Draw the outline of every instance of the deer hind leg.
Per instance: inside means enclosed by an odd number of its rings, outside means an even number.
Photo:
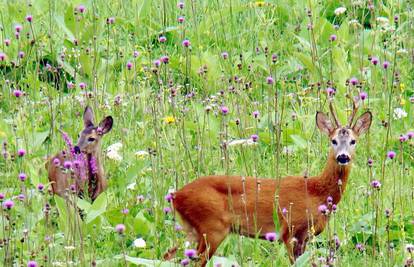
[[[201,267],[206,266],[207,262],[214,254],[221,243],[223,241],[230,231],[230,224],[222,223],[218,221],[211,221],[203,226],[210,226],[204,229],[204,232],[201,228],[198,232],[199,239],[198,244],[197,252],[200,257],[200,263]]]

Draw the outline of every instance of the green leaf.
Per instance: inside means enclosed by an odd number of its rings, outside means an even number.
[[[48,137],[49,135],[49,131],[46,131],[42,132],[37,132],[33,134],[33,138],[31,143],[31,147],[33,148],[37,148],[41,146]]]
[[[58,217],[58,221],[59,229],[60,229],[65,233],[67,233],[68,229],[68,222],[67,217],[68,219],[67,212],[67,206],[64,199],[57,195],[55,195],[54,198],[59,215]]]
[[[126,255],[118,255],[113,258],[123,261],[124,260],[124,256],[126,261],[135,265],[142,266],[155,267],[153,266],[160,267],[172,267],[177,265],[171,262],[170,262],[155,260],[146,259],[142,258],[133,257]]]
[[[311,255],[309,251],[307,251],[299,257],[296,261],[294,265],[296,267],[302,267],[309,266],[310,255]]]
[[[103,193],[98,196],[98,197],[93,203],[91,207],[87,212],[87,216],[85,221],[88,225],[90,223],[99,216],[103,214],[106,210],[107,204],[107,194],[105,193]]]
[[[146,236],[150,234],[152,229],[152,224],[147,220],[142,211],[138,213],[134,219],[134,223],[133,226],[135,233],[141,236]]]

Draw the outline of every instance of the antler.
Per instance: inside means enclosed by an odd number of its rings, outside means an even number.
[[[360,100],[358,96],[354,96],[356,97],[348,97],[351,98],[353,106],[351,115],[350,116],[348,120],[348,126],[351,127],[353,120],[358,110],[359,106],[359,100]]]
[[[332,99],[330,96],[328,100],[329,102],[329,108],[332,116],[335,122],[337,128],[341,127],[341,126],[338,119],[337,118],[336,114],[335,113],[332,101]]]

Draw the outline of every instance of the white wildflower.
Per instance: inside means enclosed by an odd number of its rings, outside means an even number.
[[[128,185],[127,186],[126,188],[129,190],[134,190],[136,186],[136,182],[134,182]]]
[[[145,248],[146,246],[146,242],[143,238],[139,238],[133,241],[133,243],[134,247],[139,248]]]
[[[144,158],[146,156],[150,154],[148,152],[144,150],[139,150],[141,151],[137,151],[135,154],[136,156],[140,158]]]
[[[378,21],[376,22],[383,26],[385,26],[389,24],[389,19],[385,17],[377,17],[376,21]]]
[[[122,147],[123,146],[122,143],[118,142],[116,143],[115,143],[111,145],[107,148],[107,151],[116,151],[118,152]]]
[[[106,155],[107,155],[108,158],[118,161],[122,161],[123,158],[122,157],[119,153],[118,151],[108,151]]]
[[[361,25],[357,19],[353,19],[351,20],[350,20],[348,24],[351,26],[356,27],[362,26]]]
[[[396,120],[401,119],[407,117],[407,113],[404,109],[400,108],[395,108],[394,111],[393,118]]]
[[[338,16],[345,13],[347,9],[344,7],[338,7],[340,8],[336,8],[334,11],[334,13],[337,17]]]
[[[227,142],[227,146],[231,147],[234,146],[246,146],[257,145],[257,142],[255,142],[250,138],[248,139],[240,139],[232,140]]]

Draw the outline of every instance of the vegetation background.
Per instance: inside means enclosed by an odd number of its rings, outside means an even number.
[[[184,235],[175,221],[165,198],[167,194],[202,175],[231,174],[278,178],[291,174],[317,175],[325,164],[329,143],[316,129],[314,116],[317,110],[328,111],[327,99],[332,96],[340,119],[344,123],[351,110],[351,97],[360,97],[362,110],[371,110],[375,117],[370,131],[357,145],[357,156],[344,197],[326,230],[319,236],[313,239],[296,266],[412,266],[414,249],[414,175],[413,171],[414,63],[414,2],[409,0],[367,1],[345,0],[286,0],[280,1],[216,0],[182,1],[168,0],[68,1],[45,0],[27,1],[18,0],[0,2],[0,139],[2,143],[0,162],[0,257],[4,266],[123,266],[127,265],[166,266],[179,265],[184,256]],[[58,130],[66,131],[75,142],[82,125],[81,115],[86,105],[92,106],[97,120],[112,114],[115,122],[113,130],[103,138],[102,151],[110,188],[92,204],[86,199],[78,198],[76,210],[64,199],[51,195],[45,167],[46,158],[67,147]],[[231,236],[220,247],[214,262],[226,267],[235,262],[244,266],[288,266],[288,257],[283,245],[262,240]],[[181,244],[176,263],[161,262],[162,254],[174,244]],[[83,221],[79,217],[77,207],[85,213]],[[329,253],[332,241],[336,241],[334,253]],[[380,182],[379,190],[372,187],[372,181]],[[126,230],[118,233],[120,223]]]

